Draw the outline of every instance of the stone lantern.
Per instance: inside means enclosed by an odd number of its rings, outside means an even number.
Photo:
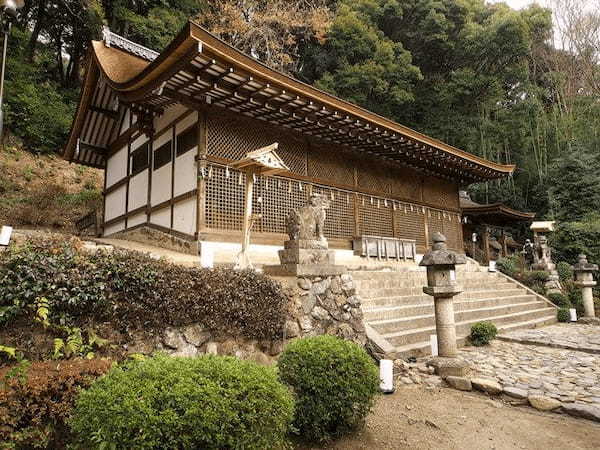
[[[592,288],[597,284],[593,277],[593,273],[598,271],[598,265],[589,263],[586,256],[582,254],[578,258],[578,262],[573,266],[575,277],[575,284],[580,287],[581,287],[584,306],[585,311],[584,314],[586,318],[594,318],[595,316]]]
[[[466,256],[447,249],[446,237],[437,231],[432,237],[434,243],[431,250],[424,255],[420,265],[427,267],[427,286],[423,287],[423,292],[434,297],[436,329],[438,344],[438,357],[429,364],[435,367],[438,374],[443,377],[450,375],[457,376],[463,376],[468,370],[467,364],[457,358],[456,330],[454,316],[453,297],[462,292],[462,288],[457,284],[455,266],[466,263]]]

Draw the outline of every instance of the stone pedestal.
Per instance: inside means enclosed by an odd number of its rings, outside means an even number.
[[[446,357],[457,357],[456,330],[454,316],[453,299],[450,297],[440,297],[434,298],[436,327],[438,346],[438,353]]]
[[[594,280],[593,275],[598,269],[597,265],[589,263],[585,255],[579,255],[578,263],[573,266],[575,277],[575,284],[581,288],[584,306],[584,317],[589,318],[594,318],[595,314],[593,296],[593,287],[597,284]]]

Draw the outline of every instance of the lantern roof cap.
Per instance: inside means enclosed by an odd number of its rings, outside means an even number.
[[[574,271],[579,272],[593,272],[598,271],[598,265],[594,264],[588,262],[587,257],[586,255],[582,254],[580,254],[578,258],[578,262],[573,266]]]
[[[424,266],[449,265],[466,264],[466,256],[448,249],[446,242],[446,238],[441,232],[435,232],[432,237],[433,242],[432,249],[424,255],[419,265]]]

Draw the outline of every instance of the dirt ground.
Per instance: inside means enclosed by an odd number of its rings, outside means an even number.
[[[437,449],[484,450],[525,449],[529,450],[568,449],[600,449],[600,424],[555,413],[541,413],[529,407],[515,407],[487,397],[481,394],[462,392],[447,388],[438,388],[430,390],[416,386],[400,388],[393,394],[380,397],[374,410],[368,419],[366,428],[360,432],[329,445],[312,448],[353,450],[358,449]]]

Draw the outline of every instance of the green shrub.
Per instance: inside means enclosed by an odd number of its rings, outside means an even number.
[[[497,328],[492,322],[484,321],[473,324],[471,328],[470,340],[473,345],[478,346],[488,345],[497,335]]]
[[[580,288],[574,285],[573,283],[566,284],[567,295],[572,307],[576,309],[578,316],[583,316],[585,308],[584,307],[582,293]]]
[[[548,295],[548,299],[557,306],[560,307],[569,308],[571,307],[571,303],[568,297],[565,295],[561,293],[551,293],[549,294]]]
[[[15,318],[34,314],[36,302],[43,296],[48,302],[50,322],[73,326],[84,327],[87,322],[110,321],[120,330],[173,326],[178,327],[197,322],[214,331],[256,339],[280,338],[287,311],[288,301],[279,284],[271,279],[252,270],[240,271],[219,268],[214,270],[182,267],[135,252],[122,251],[87,253],[79,250],[80,240],[68,240],[58,235],[44,240],[30,240],[20,247],[14,247],[0,254],[0,326]]]
[[[514,255],[513,256],[500,258],[496,263],[496,266],[499,271],[509,276],[514,278],[519,271],[519,265],[518,256]]]
[[[377,367],[365,351],[356,344],[331,336],[320,336],[296,340],[288,345],[282,354],[278,362],[281,379],[293,389],[296,395],[296,413],[294,424],[300,436],[311,441],[321,441],[340,436],[362,425],[374,402],[375,396],[379,391],[379,381]]]
[[[543,271],[539,270],[541,271],[532,271],[528,273],[528,279],[533,283],[544,283],[548,281],[550,275],[547,271]]]
[[[0,369],[0,448],[30,449],[35,448],[66,448],[70,435],[67,423],[80,388],[85,388],[91,385],[94,379],[107,372],[111,366],[111,361],[103,359],[84,360],[76,359],[71,361],[22,363],[16,366]]]
[[[568,308],[559,308],[557,311],[557,320],[560,322],[569,322],[570,318],[570,312]]]
[[[559,276],[560,281],[563,282],[568,281],[573,279],[574,272],[572,267],[569,263],[562,261],[557,264],[556,268]]]
[[[281,384],[274,369],[231,357],[205,356],[197,358],[173,358],[158,354],[158,356],[112,369],[106,376],[98,380],[78,397],[70,424],[79,444],[84,448],[185,449],[222,449],[226,448],[253,449],[280,448],[285,446],[288,432],[294,415],[293,395],[288,388]]]

